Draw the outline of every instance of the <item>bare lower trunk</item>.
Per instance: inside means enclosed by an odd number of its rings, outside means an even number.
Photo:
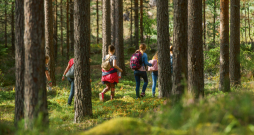
[[[111,22],[114,18],[113,19],[112,17],[110,22],[110,0],[103,0],[103,8],[102,13],[103,11],[102,25],[103,23],[102,30],[103,28],[102,33],[102,39],[103,37],[102,42],[103,47],[102,50],[102,58],[104,58],[104,57],[108,52],[108,47],[111,43]]]
[[[11,35],[12,39],[11,37],[12,48],[12,52],[14,55],[15,49],[15,39],[14,26],[14,5],[15,7],[14,2],[12,2],[11,15]]]
[[[67,6],[66,11],[66,24],[67,22],[66,26],[67,24],[66,35],[67,33],[66,38],[66,42],[67,50],[66,55],[66,59],[69,60],[69,37],[70,39],[69,34],[69,0],[66,0],[66,8]]]
[[[139,24],[138,19],[138,0],[135,0],[134,7],[135,16],[134,16],[135,30],[135,48],[138,49],[139,47],[139,27],[138,22]]]
[[[140,39],[141,43],[144,43],[143,34],[143,0],[140,0]]]

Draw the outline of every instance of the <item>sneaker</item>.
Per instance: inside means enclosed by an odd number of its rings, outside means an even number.
[[[154,94],[153,92],[152,97],[155,97],[155,93]]]
[[[145,92],[141,92],[141,95],[139,96],[144,97],[145,96]]]
[[[104,93],[99,93],[99,97],[101,102],[105,101],[104,100]]]

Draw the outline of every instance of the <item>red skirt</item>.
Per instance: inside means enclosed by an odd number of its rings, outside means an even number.
[[[106,82],[111,83],[118,83],[119,81],[117,73],[117,70],[114,68],[112,68],[108,71],[106,71],[102,69],[102,77],[101,81],[104,83],[108,83]]]

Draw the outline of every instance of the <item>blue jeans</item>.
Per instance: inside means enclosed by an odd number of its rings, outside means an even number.
[[[155,94],[156,86],[157,81],[158,77],[158,71],[153,71],[152,74],[152,82],[153,80],[152,89],[152,93]]]
[[[144,80],[144,84],[142,90],[143,93],[145,93],[148,83],[148,80],[146,71],[134,71],[134,74],[136,82],[136,97],[139,98],[139,94],[140,84],[140,78],[142,77]]]
[[[74,95],[74,78],[67,78],[71,85],[70,96],[69,94],[68,103],[70,106]]]

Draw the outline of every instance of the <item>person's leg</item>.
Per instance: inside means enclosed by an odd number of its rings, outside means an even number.
[[[145,96],[145,93],[148,83],[147,73],[144,71],[142,73],[142,77],[144,80],[144,82],[142,90],[141,96]]]
[[[106,83],[106,88],[100,93],[99,94],[100,101],[102,101],[103,103],[104,99],[104,94],[108,91],[110,90],[110,83]]]
[[[153,71],[152,73],[152,82],[153,80],[152,89],[152,94],[155,95],[156,83],[156,77]]]
[[[71,88],[70,93],[68,100],[68,105],[72,105],[71,104],[74,94],[74,78],[68,78],[68,80],[71,84]]]
[[[136,70],[136,74],[134,71],[134,73],[136,84],[136,97],[139,98],[139,94],[140,84],[140,76],[137,72]]]
[[[115,94],[115,84],[113,83],[110,84],[111,90],[111,100],[114,98]]]

